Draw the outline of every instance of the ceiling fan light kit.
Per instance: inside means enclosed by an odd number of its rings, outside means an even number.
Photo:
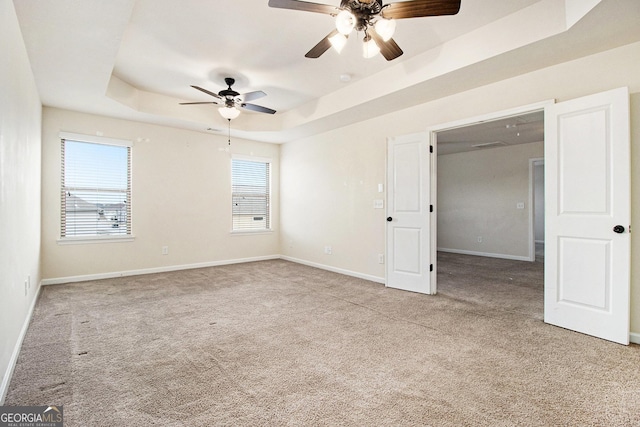
[[[396,25],[396,20],[382,18],[376,21],[374,25],[375,30],[381,37],[385,42],[389,41],[395,33]]]
[[[356,23],[356,17],[350,12],[346,10],[342,10],[336,17],[335,25],[336,23],[336,28],[341,34],[346,35],[350,34],[355,27]]]
[[[334,49],[339,53],[340,53],[346,44],[347,42],[347,36],[339,32],[338,33],[334,35],[329,38],[329,41]]]
[[[222,117],[228,120],[230,120],[234,119],[238,117],[240,113],[240,110],[239,110],[234,107],[230,107],[224,106],[226,107],[219,107],[218,111]]]
[[[339,7],[323,4],[313,3],[300,0],[268,0],[271,7],[327,14],[334,16],[336,29],[330,33],[308,52],[305,56],[309,58],[318,58],[331,47],[340,52],[346,43],[348,35],[354,30],[364,32],[363,56],[368,59],[380,52],[388,62],[402,55],[403,51],[392,38],[396,28],[396,20],[408,18],[447,15],[455,15],[459,12],[461,0],[409,0],[386,4],[379,0],[341,0]]]
[[[363,41],[363,57],[369,59],[367,58],[371,58],[375,56],[380,52],[380,48],[372,38],[368,35],[366,35]]]

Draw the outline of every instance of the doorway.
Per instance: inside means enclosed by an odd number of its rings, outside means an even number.
[[[438,242],[438,213],[432,206],[437,206],[441,216],[449,212],[437,201],[438,169],[444,162],[437,161],[438,145],[445,146],[440,137],[448,131],[544,110],[545,197],[544,305],[544,322],[553,325],[623,344],[629,344],[630,309],[630,180],[630,120],[628,87],[623,87],[556,103],[548,101],[482,117],[431,127],[422,137],[431,144],[429,157],[431,179],[420,186],[430,189],[426,198],[418,199],[429,219],[429,251],[412,253],[422,259],[430,259],[429,288],[416,291],[433,294],[438,291],[436,249]],[[475,148],[506,144],[501,140],[470,145]],[[469,162],[457,168],[466,172],[478,168],[477,163]],[[395,262],[395,252],[388,247],[388,262]],[[483,172],[493,176],[493,166],[485,164]],[[526,210],[525,203],[518,201],[515,209]],[[453,225],[460,229],[466,222],[457,220]],[[491,156],[496,165],[505,159]],[[484,236],[477,236],[476,243],[484,243]],[[492,232],[495,228],[486,226],[483,230]],[[396,168],[387,168],[388,177]],[[466,233],[467,243],[474,233]],[[507,236],[500,222],[502,235]]]
[[[436,173],[437,187],[437,251],[438,292],[477,303],[519,312],[542,321],[544,305],[544,111],[539,108],[484,120],[473,121],[435,132],[432,139],[437,148]]]

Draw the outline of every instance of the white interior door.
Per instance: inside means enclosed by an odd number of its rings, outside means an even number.
[[[387,243],[386,285],[395,288],[428,294],[435,293],[435,281],[430,281],[431,251],[430,226],[431,222],[430,205],[431,157],[428,133],[421,133],[388,139],[387,192]]]
[[[545,297],[544,316],[545,322],[623,344],[629,343],[630,239],[630,150],[629,99],[627,87],[548,106],[545,110],[545,195],[546,200],[545,235]]]

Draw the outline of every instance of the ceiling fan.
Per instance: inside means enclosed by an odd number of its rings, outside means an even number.
[[[374,57],[379,51],[389,61],[401,56],[403,52],[396,42],[391,38],[395,30],[395,20],[408,18],[457,14],[460,8],[461,0],[409,0],[386,4],[379,0],[341,0],[340,7],[297,0],[269,0],[270,7],[304,11],[327,14],[336,17],[336,28],[308,52],[305,56],[309,58],[317,58],[333,46],[339,53],[346,43],[348,35],[354,30],[364,32],[363,56],[367,58]]]
[[[228,88],[215,93],[201,87],[193,85],[190,86],[213,97],[220,101],[196,102],[188,102],[180,103],[180,105],[209,104],[223,104],[224,106],[219,109],[220,114],[227,120],[235,119],[240,113],[239,108],[262,113],[275,114],[276,110],[246,102],[265,97],[266,93],[262,91],[255,91],[241,94],[230,87],[236,82],[234,78],[228,77],[224,79]]]

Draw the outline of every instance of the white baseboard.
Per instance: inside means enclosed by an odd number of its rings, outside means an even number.
[[[354,277],[379,283],[385,284],[385,278],[356,272],[348,270],[317,263],[282,255],[284,256],[279,257],[284,260],[325,270]]]
[[[640,333],[631,332],[629,338],[630,342],[636,344],[640,344]]]
[[[513,260],[524,261],[533,261],[527,256],[521,256],[502,254],[481,252],[455,249],[443,248],[438,247],[436,251],[468,255],[479,256],[497,258]]]
[[[42,282],[40,282],[34,296],[24,321],[10,358],[8,365],[1,384],[0,385],[0,407],[4,404],[5,399],[16,364],[21,348],[24,339],[26,334],[38,299],[42,284]]]
[[[46,279],[41,280],[43,285],[52,285],[87,281],[148,274],[168,272],[175,271],[209,267],[242,263],[267,260],[280,259],[280,255],[265,256],[227,260],[181,265],[166,266],[134,270],[115,272],[101,273],[86,275],[74,276]]]

